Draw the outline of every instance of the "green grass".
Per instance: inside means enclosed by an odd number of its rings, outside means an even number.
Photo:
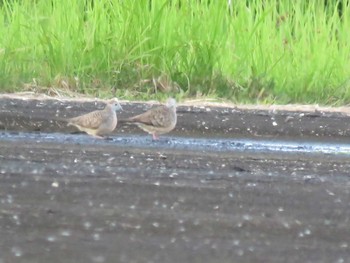
[[[55,1],[39,0],[3,0],[0,4],[0,92],[33,89],[46,90],[50,87],[103,97],[118,96],[124,98],[157,98],[170,95],[178,97],[206,96],[226,99],[243,103],[317,103],[331,105],[346,104],[350,102],[350,10],[349,1],[328,1],[328,7],[317,1],[266,0],[234,1],[231,7],[226,1],[172,0],[102,0],[98,1],[66,0]],[[173,88],[170,94],[156,93],[152,79],[163,76]],[[342,17],[338,11],[338,5],[342,2]]]

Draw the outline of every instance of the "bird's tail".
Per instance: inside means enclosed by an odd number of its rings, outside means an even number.
[[[125,124],[129,123],[133,123],[134,121],[130,118],[126,118],[128,119],[118,119],[118,123],[127,123]]]
[[[70,122],[70,118],[55,117],[53,118],[52,119],[52,120],[58,122],[62,122],[69,123]]]

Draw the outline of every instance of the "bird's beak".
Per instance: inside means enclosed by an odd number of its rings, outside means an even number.
[[[123,109],[118,100],[116,99],[115,107],[116,106],[117,106],[116,109],[116,111],[123,110]]]
[[[118,106],[117,110],[122,110],[123,112],[123,109],[121,105],[120,105],[118,101]]]

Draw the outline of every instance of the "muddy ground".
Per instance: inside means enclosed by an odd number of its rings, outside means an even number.
[[[302,146],[310,142],[321,145],[336,143],[344,147],[350,139],[349,118],[346,114],[331,112],[294,112],[226,108],[179,106],[178,111],[177,129],[154,143],[151,138],[132,126],[119,126],[108,140],[97,140],[82,134],[74,134],[75,130],[67,127],[59,118],[75,116],[104,106],[100,103],[47,100],[20,100],[2,98],[0,102],[0,223],[0,263],[17,262],[350,262],[350,160],[348,152],[330,153],[308,151]],[[301,147],[299,152],[281,151],[253,147],[260,140],[267,142],[296,142]],[[124,110],[118,115],[122,118],[141,112],[151,106],[143,104],[122,103]],[[239,146],[250,145],[249,149]]]

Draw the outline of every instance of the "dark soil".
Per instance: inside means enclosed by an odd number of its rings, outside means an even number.
[[[58,118],[75,116],[104,106],[80,102],[0,99],[0,125],[3,130],[0,136],[0,263],[15,262],[249,262],[350,262],[350,159],[348,153],[330,154],[303,151],[295,153],[277,151],[218,149],[214,146],[207,148],[202,147],[205,141],[239,141],[242,137],[255,143],[255,139],[298,141],[321,143],[348,142],[350,119],[341,113],[268,111],[205,107],[179,107],[177,129],[156,142],[133,126],[120,126],[108,140],[98,140],[83,134],[69,134],[75,131]],[[143,104],[122,104],[124,111],[118,115],[122,118],[141,112],[149,107]]]

